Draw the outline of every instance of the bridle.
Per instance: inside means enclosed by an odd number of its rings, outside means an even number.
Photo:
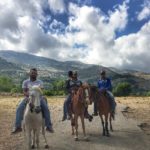
[[[40,101],[42,92],[40,88],[35,86],[29,89],[29,105],[31,113],[36,112],[36,113],[40,113],[41,112],[41,108]]]

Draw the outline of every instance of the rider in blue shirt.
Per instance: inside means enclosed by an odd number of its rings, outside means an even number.
[[[97,85],[100,92],[106,92],[106,96],[108,97],[109,102],[111,106],[111,109],[114,114],[115,110],[116,104],[114,97],[112,93],[112,87],[111,80],[110,79],[106,77],[106,73],[105,70],[102,70],[101,73],[101,78],[98,82]],[[94,114],[93,115],[97,116],[97,111],[96,104],[94,104]]]

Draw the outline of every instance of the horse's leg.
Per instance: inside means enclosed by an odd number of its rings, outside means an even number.
[[[49,148],[46,137],[45,132],[45,120],[43,118],[42,130],[42,134],[44,138],[45,146],[46,149]]]
[[[72,131],[72,135],[76,134],[74,133],[75,121],[73,117],[71,117],[71,123]]]
[[[27,144],[28,150],[31,150],[31,130],[29,129],[26,130],[27,132],[26,136],[27,134]]]
[[[112,118],[111,113],[109,117],[110,127],[110,131],[114,132],[113,131],[112,122]]]
[[[87,140],[85,129],[84,116],[84,114],[80,116],[81,120],[82,127],[83,131],[84,139]]]
[[[108,128],[108,114],[103,115],[105,116],[105,124],[106,136],[110,136]]]
[[[77,142],[78,138],[78,115],[74,115],[75,123],[75,136],[74,138]]]
[[[36,141],[37,149],[39,149],[39,135],[40,129],[37,129],[35,133],[36,137]]]
[[[33,132],[32,143],[32,144],[31,148],[34,149],[35,147],[35,129]]]
[[[72,135],[76,134],[74,132],[74,125],[70,125],[72,126]]]
[[[101,121],[103,129],[103,131],[102,135],[105,136],[105,129],[103,117],[99,112],[99,114]]]

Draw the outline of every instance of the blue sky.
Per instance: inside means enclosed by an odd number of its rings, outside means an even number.
[[[128,3],[128,9],[127,11],[129,16],[128,17],[128,23],[124,31],[117,33],[117,36],[121,36],[126,34],[135,33],[140,30],[140,29],[149,19],[149,17],[146,18],[142,20],[141,21],[137,20],[137,16],[138,12],[141,12],[143,8],[144,0],[130,0]],[[86,5],[90,7],[92,6],[93,7],[98,8],[104,13],[105,13],[107,16],[109,11],[114,11],[115,7],[116,7],[120,4],[121,5],[125,1],[121,0],[85,0],[69,0],[71,1],[66,0],[65,3],[65,9],[68,9],[69,2],[73,2],[81,7]],[[67,10],[62,13],[56,13],[48,7],[44,9],[44,15],[48,16],[47,15],[52,17],[51,21],[48,21],[46,25],[50,25],[50,24],[53,20],[54,19],[61,22],[66,26],[68,25],[69,14],[68,10]]]
[[[10,50],[24,52],[56,59],[62,61],[70,60],[83,61],[81,62],[96,64],[124,69],[132,69],[137,70],[150,71],[148,67],[150,55],[149,53],[150,47],[150,0],[35,0],[28,0],[24,1],[20,0],[7,0],[0,2],[0,50]]]

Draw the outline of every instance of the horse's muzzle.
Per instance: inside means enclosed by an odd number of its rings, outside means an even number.
[[[38,113],[42,112],[41,111],[41,107],[40,106],[36,106],[35,108],[35,112]]]

